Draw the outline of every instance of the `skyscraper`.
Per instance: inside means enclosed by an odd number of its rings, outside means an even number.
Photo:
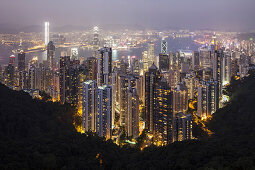
[[[101,49],[100,48],[97,63],[98,64],[97,81],[98,85],[109,84],[110,84],[111,79],[112,67],[112,49],[107,47],[105,47]]]
[[[155,54],[155,47],[154,43],[149,43],[148,46],[148,63],[149,67],[154,63],[158,68],[158,64]]]
[[[92,56],[96,58],[97,58],[97,54],[99,54],[97,52],[99,49],[100,44],[99,39],[99,29],[96,25],[93,29],[93,35],[94,33],[93,38],[93,49]]]
[[[70,56],[61,56],[60,59],[60,100],[62,103],[69,102],[70,102]]]
[[[172,128],[173,120],[172,103],[171,105],[172,99],[172,94],[169,86],[165,78],[162,77],[155,88],[154,101],[154,109],[153,122],[153,126],[154,132],[153,130],[154,138],[154,142],[156,142],[158,146],[159,145],[167,145],[167,144],[172,142]]]
[[[55,47],[52,41],[50,41],[47,46],[47,60],[49,68],[52,69],[54,68],[54,63],[55,51]]]
[[[88,57],[86,61],[85,60],[85,65],[88,71],[88,80],[97,80],[97,58],[93,57]]]
[[[25,64],[25,53],[22,51],[21,50],[19,54],[18,52],[18,71],[25,71],[26,66],[25,68],[26,65]]]
[[[179,112],[181,113],[176,114],[174,122],[174,141],[192,140],[192,115],[188,114],[186,114]]]
[[[161,54],[167,54],[167,41],[164,39],[162,39],[161,46]]]
[[[207,82],[203,81],[198,87],[197,111],[197,115],[202,118],[210,116],[219,109],[219,85],[218,81],[215,81],[212,80]]]
[[[45,32],[44,33],[44,40],[45,46],[47,46],[50,40],[49,26],[49,22],[45,22],[44,25],[45,29],[44,27],[45,31],[44,29]]]
[[[194,71],[198,71],[200,67],[199,54],[199,52],[198,51],[194,51],[192,57],[192,70]]]
[[[9,64],[10,64],[14,66],[15,66],[15,56],[13,55],[11,55],[9,59]]]
[[[109,85],[102,85],[104,86],[99,86],[97,89],[97,106],[96,125],[96,130],[97,134],[101,137],[105,137],[106,139],[110,139],[112,134],[112,87]]]
[[[149,71],[145,73],[145,129],[146,129],[151,132],[153,132],[154,129],[153,124],[154,107],[155,99],[155,89],[157,86],[161,78],[161,76],[159,71],[157,67],[156,67],[154,63],[149,69]]]
[[[170,67],[170,60],[168,55],[166,54],[161,53],[160,55],[159,53],[159,69],[161,72],[164,71],[169,71]]]
[[[72,47],[71,50],[71,60],[78,60],[78,56],[79,52],[78,54],[78,48],[76,47]]]
[[[128,104],[127,111],[127,135],[129,136],[138,137],[139,135],[139,97],[135,88],[130,87],[127,89],[127,93],[128,97],[127,100]]]
[[[97,85],[96,81],[92,80],[89,80],[83,83],[83,109],[82,122],[83,128],[86,132],[90,131],[92,132],[96,132],[96,115],[97,97],[96,93]]]
[[[188,92],[187,87],[183,84],[178,84],[176,88],[173,91],[173,111],[174,117],[177,113],[181,112],[186,113],[186,112],[188,109]]]

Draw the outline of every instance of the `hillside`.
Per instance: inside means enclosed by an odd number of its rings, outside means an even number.
[[[114,144],[110,141],[106,141],[92,134],[80,134],[76,132],[72,124],[74,111],[69,105],[62,105],[58,103],[46,102],[38,100],[34,100],[27,94],[23,92],[13,91],[0,84],[0,169],[238,169],[255,169],[255,147],[254,143],[255,139],[255,111],[254,107],[255,95],[255,74],[251,72],[250,76],[242,80],[233,80],[231,84],[226,91],[232,98],[228,105],[214,114],[212,120],[208,123],[208,127],[215,133],[212,137],[198,141],[194,140],[174,143],[166,147],[156,147],[152,146],[141,151],[127,147],[121,148]]]

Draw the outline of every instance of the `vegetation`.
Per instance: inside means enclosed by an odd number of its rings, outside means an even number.
[[[121,148],[111,142],[111,140],[105,141],[92,133],[84,134],[77,133],[73,125],[73,116],[75,112],[69,105],[62,105],[58,103],[47,102],[40,100],[33,100],[26,92],[21,92],[13,91],[0,84],[0,169],[238,169],[255,169],[255,113],[254,109],[255,93],[255,74],[251,72],[249,77],[238,80],[232,80],[231,85],[227,87],[226,91],[231,97],[230,102],[223,108],[214,114],[211,120],[207,122],[208,128],[214,132],[210,137],[202,138],[199,140],[195,140],[180,142],[176,142],[165,147],[158,147],[152,146],[141,151],[137,147],[131,148],[127,146]],[[144,135],[138,139],[140,146],[144,139]]]

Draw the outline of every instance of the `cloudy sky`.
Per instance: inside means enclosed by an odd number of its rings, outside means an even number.
[[[0,0],[0,23],[7,23],[23,25],[38,25],[44,21],[48,20],[56,26],[67,25],[82,25],[84,26],[114,24],[137,25],[156,28],[176,27],[185,28],[214,28],[255,30],[255,0]]]

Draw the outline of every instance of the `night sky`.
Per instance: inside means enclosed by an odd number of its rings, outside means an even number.
[[[211,28],[249,30],[255,29],[255,24],[254,20],[255,16],[255,0],[0,0],[0,24],[6,23],[24,25],[39,25],[44,21],[48,20],[57,26],[66,25],[79,25],[83,26],[100,25],[112,24],[135,25],[139,25],[147,27],[160,28],[165,28],[169,27],[176,28]]]

